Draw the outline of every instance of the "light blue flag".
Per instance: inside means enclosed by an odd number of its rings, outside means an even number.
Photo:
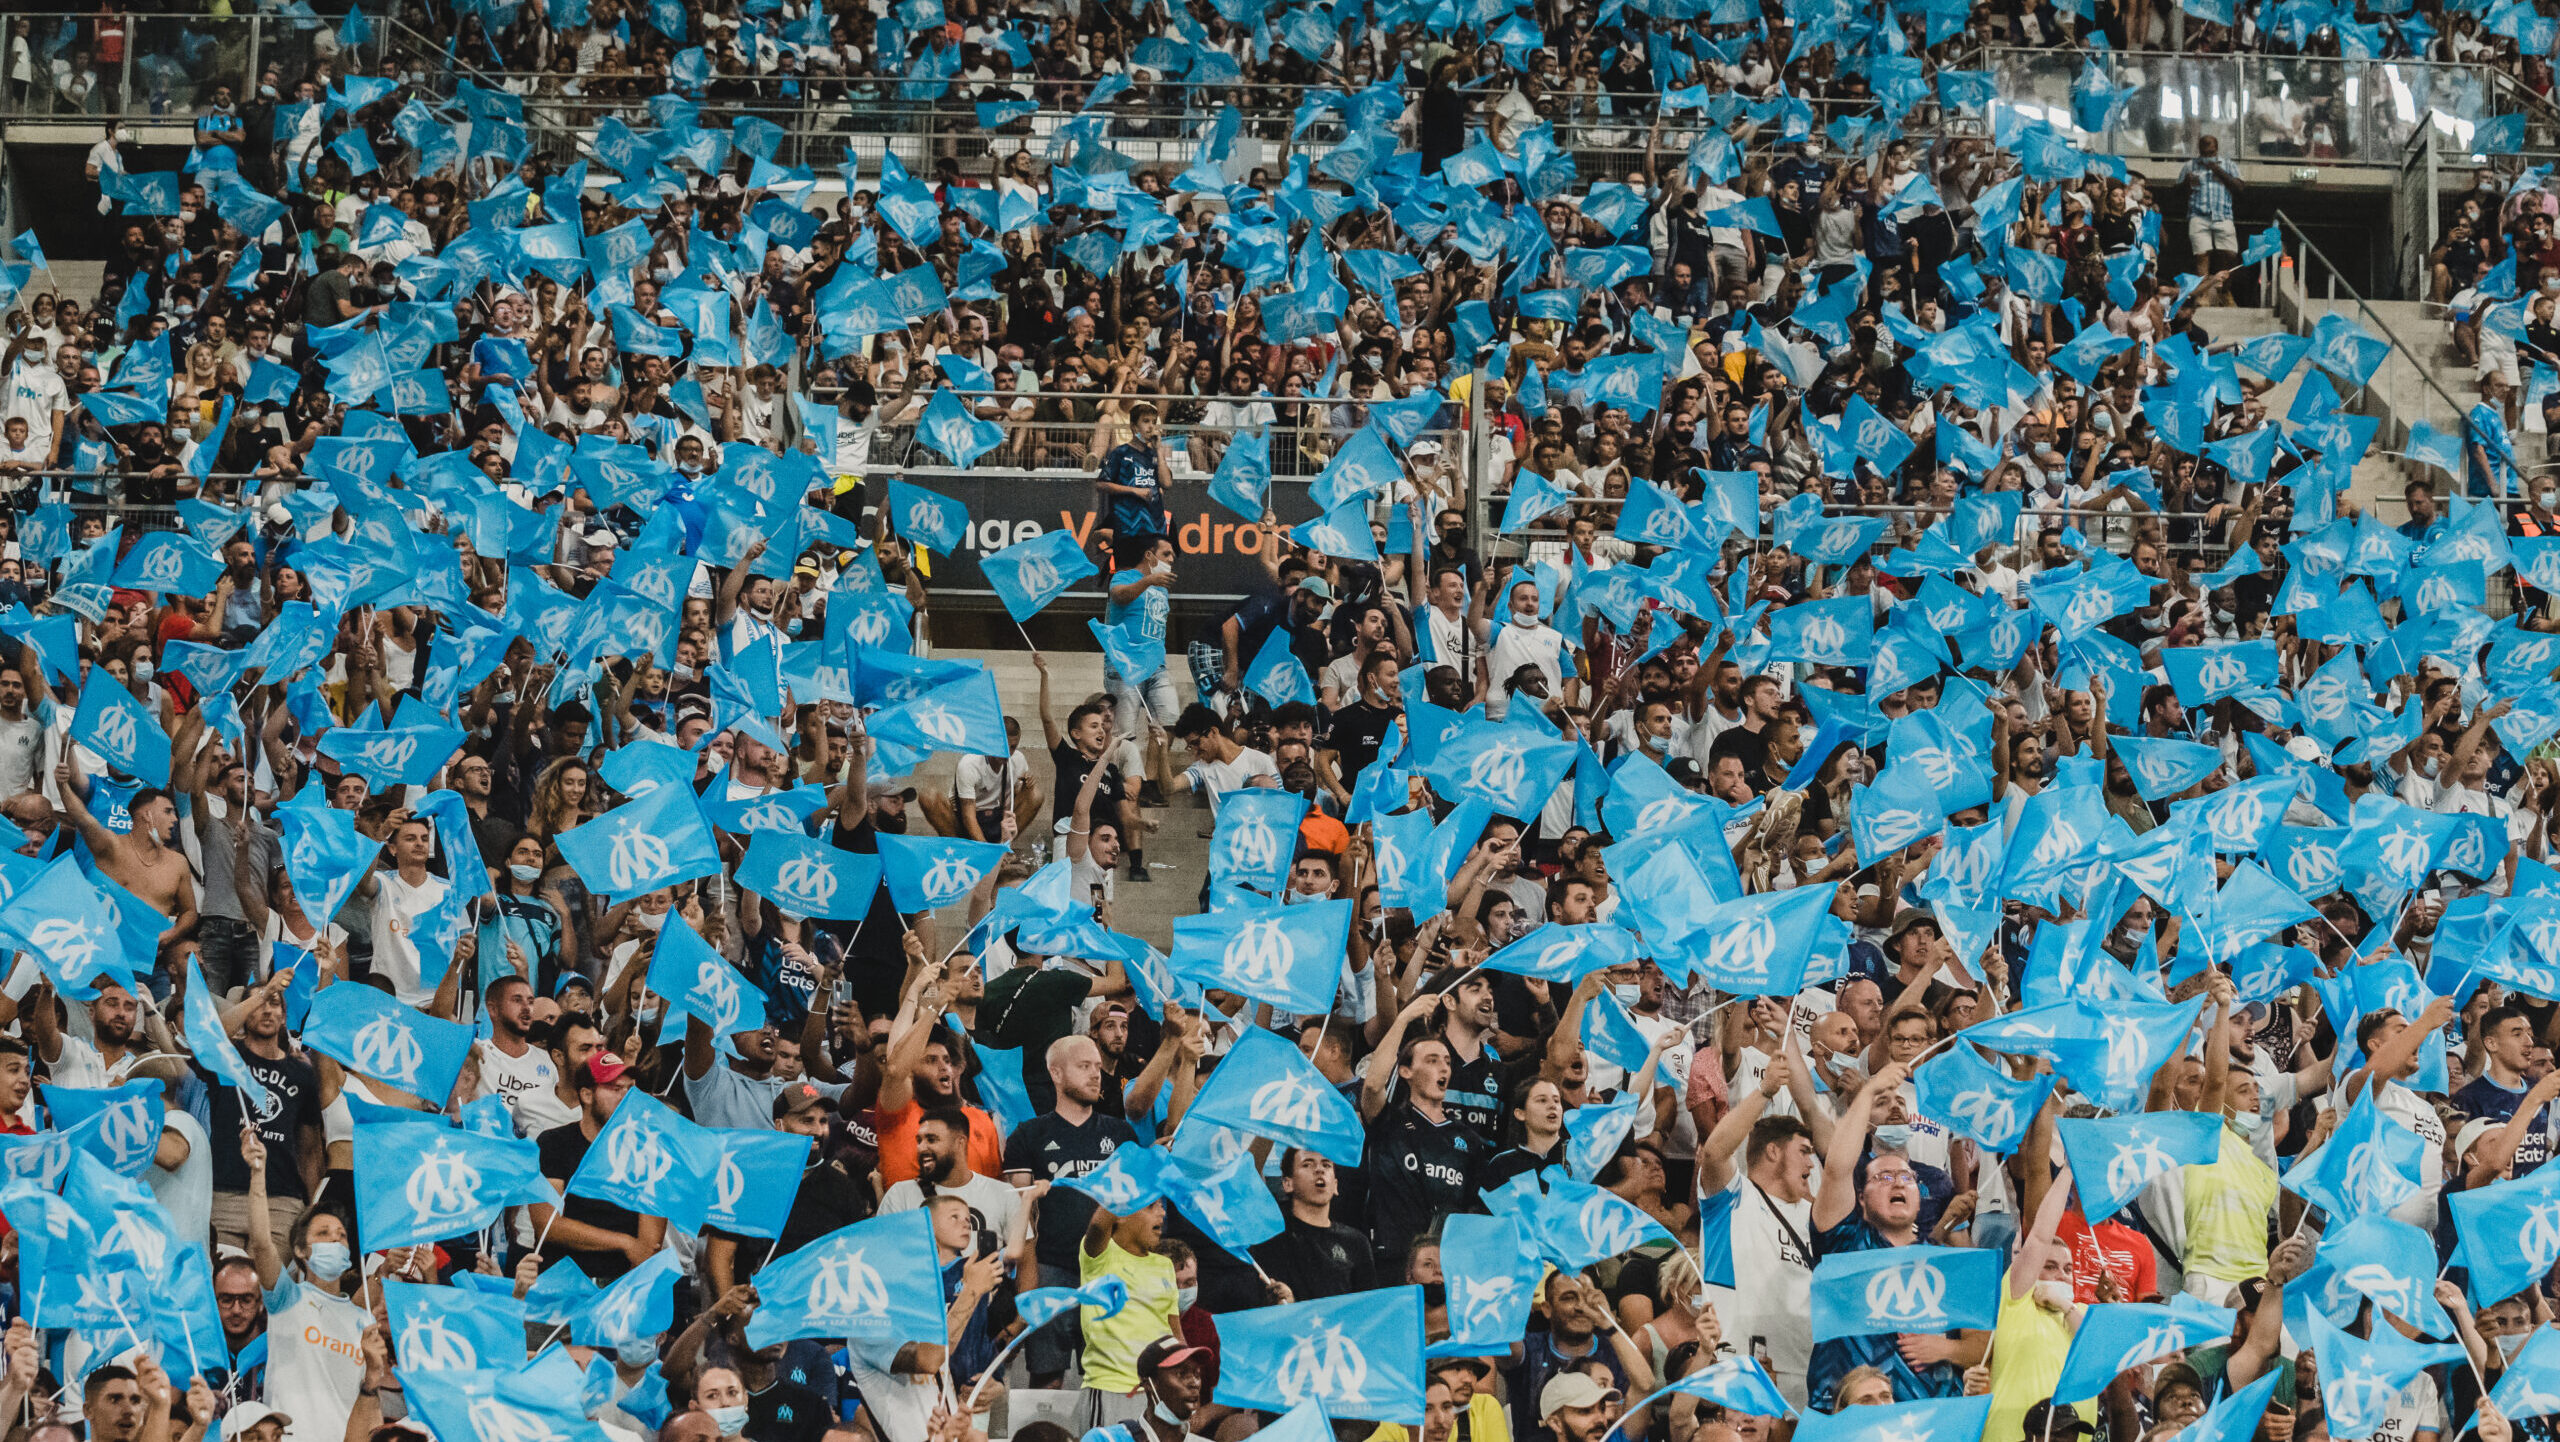
[[[656,1336],[671,1327],[674,1316],[674,1288],[684,1269],[678,1252],[671,1246],[662,1249],[607,1286],[571,1320],[570,1342],[583,1347],[616,1348]]]
[[[1295,702],[1315,705],[1321,697],[1318,689],[1295,654],[1286,627],[1274,627],[1245,668],[1241,678],[1245,688],[1259,695],[1275,707]]]
[[[1221,1367],[1213,1398],[1229,1406],[1284,1411],[1312,1401],[1329,1417],[1419,1425],[1423,1414],[1423,1298],[1419,1286],[1404,1286],[1221,1314],[1219,1321]]]
[[[802,1182],[812,1139],[795,1133],[768,1130],[708,1128],[709,1145],[715,1152],[707,1224],[729,1232],[771,1239],[779,1237]]]
[[[125,1178],[137,1178],[152,1164],[165,1116],[163,1086],[156,1081],[135,1081],[119,1087],[97,1089],[75,1088],[45,1084],[40,1088],[56,1129],[65,1134],[77,1149]]]
[[[1209,498],[1250,522],[1260,522],[1268,511],[1267,496],[1271,478],[1268,437],[1262,431],[1235,434],[1208,485]]]
[[[400,1368],[410,1415],[427,1426],[439,1438],[497,1438],[542,1439],[546,1442],[599,1442],[607,1435],[582,1413],[580,1389],[539,1374],[539,1370],[416,1371]]]
[[[1852,786],[1850,816],[1853,841],[1860,856],[1887,856],[1946,830],[1938,793],[1918,766],[1892,765],[1870,786]]]
[[[1088,619],[1087,626],[1102,648],[1111,673],[1125,680],[1143,681],[1163,671],[1166,664],[1166,650],[1163,637],[1143,637],[1129,625],[1113,625],[1097,619]]]
[[[83,688],[80,703],[71,725],[71,736],[118,770],[156,787],[167,787],[171,771],[171,741],[148,707],[123,686],[100,674]]]
[[[1787,1417],[1795,1415],[1772,1379],[1756,1360],[1748,1357],[1728,1357],[1692,1372],[1636,1402],[1628,1410],[1639,1410],[1648,1402],[1665,1395],[1687,1395],[1701,1398],[1729,1410],[1764,1417]],[[1878,1409],[1890,1413],[1895,1409]]]
[[[1457,1213],[1442,1222],[1441,1249],[1450,1337],[1427,1347],[1430,1357],[1503,1355],[1524,1336],[1531,1306],[1546,1264],[1528,1244],[1514,1218]]]
[[[1693,980],[1704,979],[1720,990],[1737,995],[1795,995],[1818,951],[1845,951],[1845,938],[1832,945],[1828,919],[1830,900],[1818,887],[1756,894],[1716,906],[1676,956],[1659,959],[1684,966]]]
[[[1863,595],[1800,603],[1771,612],[1766,620],[1770,644],[1769,659],[1835,666],[1864,666],[1872,659],[1874,638],[1873,600]]]
[[[567,1195],[598,1199],[645,1216],[663,1217],[672,1226],[698,1232],[711,1204],[713,1175],[719,1156],[706,1130],[645,1093],[634,1089],[619,1102],[566,1186]]]
[[[1211,885],[1250,887],[1271,898],[1284,892],[1298,844],[1299,829],[1310,802],[1295,793],[1269,788],[1244,788],[1220,797],[1208,855]]]
[[[966,755],[1004,757],[1012,751],[1004,727],[1003,707],[992,672],[980,669],[904,702],[875,712],[866,722],[867,732],[881,741],[927,753],[950,751]]]
[[[2400,1393],[2426,1368],[2465,1359],[2460,1343],[2425,1344],[2408,1341],[2389,1326],[2375,1325],[2373,1338],[2359,1339],[2337,1328],[2315,1309],[2307,1313],[2308,1335],[2300,1340],[2317,1355],[2319,1391],[2330,1435],[2342,1442],[2358,1442],[2378,1430],[2396,1411]]]
[[[1482,1194],[1493,1213],[1510,1216],[1520,1223],[1524,1235],[1550,1263],[1567,1270],[1577,1270],[1644,1245],[1670,1242],[1669,1234],[1653,1217],[1615,1194],[1570,1177],[1562,1168],[1551,1166],[1535,1174],[1524,1173],[1502,1191]]]
[[[947,459],[952,466],[965,471],[975,465],[978,459],[1004,442],[1004,428],[999,422],[977,418],[952,388],[937,389],[915,431],[916,440]]]
[[[1580,1105],[1564,1115],[1567,1138],[1566,1168],[1569,1174],[1580,1180],[1591,1181],[1610,1162],[1633,1129],[1639,1107],[1650,1107],[1650,1098],[1630,1092],[1612,1103]],[[1640,1056],[1633,1069],[1620,1065],[1632,1075],[1643,1064]],[[1584,1024],[1588,1029],[1590,1012],[1599,1008],[1587,1005]]]
[[[1797,1442],[1977,1442],[1982,1437],[1994,1398],[1988,1392],[1980,1396],[1899,1401],[1889,1406],[1844,1407],[1834,1413],[1806,1412],[1800,1419],[1794,1433]]]
[[[2327,1211],[2334,1221],[2391,1210],[2418,1192],[2424,1141],[2380,1111],[2368,1087],[2322,1146],[2298,1159],[2282,1178],[2284,1187]],[[2476,1235],[2464,1222],[2465,1203],[2476,1213],[2497,1206],[2502,1187],[2526,1185],[2521,1181],[2455,1194],[2449,1199],[2464,1237]],[[2498,1258],[2484,1256],[2473,1260],[2473,1277],[2497,1266]],[[2517,1289],[2511,1287],[2489,1299],[2499,1301]]]
[[[2222,755],[2218,747],[2169,738],[2150,738],[2128,735],[2110,739],[2113,747],[2121,757],[2141,796],[2147,801],[2161,801],[2198,783],[2223,765]]]
[[[1174,925],[1175,946],[1169,961],[1174,972],[1211,988],[1233,991],[1289,1012],[1322,1015],[1333,1010],[1354,907],[1350,900],[1329,900],[1301,905],[1238,907],[1216,913],[1176,918]]]
[[[1539,927],[1498,950],[1482,964],[1486,969],[1571,985],[1590,972],[1630,963],[1636,959],[1636,936],[1611,922],[1572,926],[1550,922]]]
[[[1117,1148],[1102,1166],[1076,1177],[1061,1177],[1058,1183],[1090,1196],[1100,1208],[1117,1216],[1128,1216],[1160,1201],[1164,1195],[1163,1173],[1172,1164],[1165,1154],[1145,1145],[1123,1145]]]
[[[2546,1165],[2521,1178],[2445,1195],[2460,1241],[2457,1257],[2468,1267],[2467,1292],[2475,1307],[2488,1307],[2535,1284],[2560,1262],[2560,1167]],[[2424,1146],[2414,1134],[2376,1113],[2376,1119],[2389,1133],[2390,1157],[2377,1159],[2371,1170],[2388,1173],[2376,1190],[2395,1189],[2401,1199],[2414,1192],[2417,1149],[2394,1138]],[[2355,1118],[2353,1112],[2327,1146],[2332,1151]],[[2313,1195],[2296,1186],[2290,1172],[2284,1184],[2308,1198]],[[2370,1095],[2359,1099],[2358,1110],[2369,1108]],[[2360,1209],[2387,1211],[2388,1204]]]
[[[468,1235],[487,1227],[510,1205],[538,1202],[557,1205],[559,1197],[542,1175],[537,1145],[530,1139],[492,1137],[432,1120],[357,1121],[353,1133],[358,1228],[368,1248],[391,1248],[427,1244]],[[363,988],[335,985],[322,993]]]
[[[2235,1310],[2213,1307],[2183,1293],[2166,1304],[2092,1304],[2085,1309],[2053,1391],[2055,1400],[2072,1405],[2093,1399],[2120,1373],[2193,1347],[2228,1339],[2236,1314]]]
[[[973,842],[965,839],[881,833],[878,838],[882,878],[898,911],[910,915],[957,905],[1000,865],[1009,848],[999,842]]]
[[[1972,1045],[1958,1044],[1922,1065],[1911,1075],[1920,1114],[1959,1132],[1989,1150],[2004,1154],[2015,1151],[2057,1080],[2049,1071],[2019,1082],[1981,1056]]]
[[[2107,1002],[2107,1024],[2102,1035],[2086,1038],[2057,1038],[2052,1044],[2052,1060],[2074,1087],[2106,1109],[2122,1112],[2139,1111],[2146,1101],[2151,1078],[2161,1065],[2178,1053],[2204,1003],[2200,997],[2183,1004],[2152,1005],[2118,999]]]
[[[1575,744],[1562,740],[1547,740],[1520,727],[1470,716],[1453,735],[1446,737],[1422,759],[1418,768],[1443,796],[1480,800],[1500,816],[1536,817],[1578,758]]]
[[[1629,1012],[1614,996],[1603,992],[1585,1004],[1580,1025],[1579,1042],[1597,1059],[1617,1067],[1630,1075],[1639,1070],[1650,1054],[1651,1040],[1635,1025]]]
[[[689,786],[661,786],[555,838],[561,855],[592,891],[617,901],[720,872],[722,868],[716,840]]]
[[[768,1263],[751,1278],[761,1301],[746,1330],[748,1345],[758,1349],[798,1338],[849,1339],[860,1342],[939,1342],[947,1336],[941,1284],[942,1269],[927,1208],[855,1223]]]
[[[302,792],[275,812],[282,831],[284,867],[300,907],[316,923],[322,918],[333,918],[359,885],[383,845],[357,830],[353,813],[326,806],[319,787],[307,785]]]
[[[2249,1442],[2258,1435],[2258,1428],[2274,1386],[2281,1374],[2276,1369],[2270,1369],[2257,1380],[2215,1402],[2206,1415],[2180,1432],[2172,1442]]]
[[[504,1293],[470,1293],[451,1287],[384,1279],[381,1284],[395,1350],[401,1370],[444,1371],[507,1370],[521,1366],[525,1359],[526,1310],[522,1301]]]
[[[896,533],[933,551],[948,553],[958,550],[966,534],[969,518],[966,508],[948,497],[893,477],[889,482],[889,507]]]
[[[1995,1326],[2001,1298],[2003,1258],[1996,1250],[1921,1245],[1828,1255],[1819,1260],[1811,1284],[1812,1335],[1815,1342],[1899,1332],[1935,1333]]]
[[[2509,1359],[2499,1382],[2491,1391],[2490,1399],[2505,1416],[2517,1420],[2560,1412],[2560,1329],[2538,1327],[2514,1356]],[[2230,1442],[2249,1442],[2244,1435]]]
[[[2190,1112],[2155,1112],[2108,1118],[2062,1119],[2056,1127],[2073,1174],[2084,1214],[2092,1224],[2114,1214],[2154,1178],[2176,1166],[2209,1164],[2217,1158],[2224,1124],[2219,1116]]]
[[[1162,1169],[1159,1177],[1168,1199],[1224,1250],[1239,1258],[1251,1256],[1249,1249],[1279,1234],[1285,1225],[1277,1203],[1254,1157],[1247,1151],[1231,1157],[1212,1169],[1176,1159]]]
[[[755,986],[689,924],[671,909],[648,961],[648,988],[664,998],[670,1017],[698,1017],[715,1037],[734,1037],[739,1032],[752,1032],[765,1025],[765,993]]]
[[[759,832],[752,839],[736,873],[737,883],[791,914],[833,920],[856,920],[867,916],[878,887],[881,865],[879,856],[845,851],[825,841],[775,832]]]
[[[199,967],[191,963],[186,965],[184,1009],[184,1031],[188,1048],[199,1062],[220,1081],[240,1090],[256,1115],[269,1115],[273,1106],[272,1096],[247,1066],[221,1025],[222,1013],[213,1000]]]
[[[51,862],[37,878],[21,885],[0,910],[0,933],[23,943],[62,996],[79,1001],[95,998],[100,980],[112,978],[130,989],[138,989],[137,972],[149,969],[149,958],[140,964],[129,953],[114,919],[116,913],[95,883],[81,870],[76,855],[67,852]]]
[[[117,587],[148,591],[164,595],[209,596],[222,575],[223,563],[210,544],[177,532],[154,532],[141,537],[116,568],[112,583]]]
[[[1247,1027],[1200,1091],[1188,1116],[1322,1154],[1343,1167],[1360,1164],[1366,1132],[1355,1106],[1308,1061],[1296,1044],[1260,1027]]]
[[[456,726],[430,725],[392,730],[366,731],[341,727],[325,733],[318,742],[320,752],[367,779],[377,793],[397,786],[424,785],[453,758],[467,734]]]
[[[1068,530],[1054,530],[981,557],[980,570],[1017,624],[1038,613],[1077,582],[1099,573]]]
[[[2160,659],[2181,704],[2190,707],[2201,706],[2243,690],[2274,685],[2278,677],[2278,655],[2273,641],[2251,641],[2165,648]]]
[[[2433,1294],[2438,1272],[2435,1244],[2427,1232],[2381,1213],[2368,1213],[2327,1231],[2320,1239],[2317,1255],[2332,1266],[2339,1283],[2431,1337],[2451,1337],[2455,1325]]]
[[[1497,530],[1509,534],[1527,530],[1542,518],[1570,506],[1575,498],[1572,493],[1552,483],[1548,478],[1523,470],[1515,478]]]
[[[332,985],[315,992],[302,1036],[303,1043],[355,1071],[437,1104],[450,1096],[474,1040],[472,1027],[431,1017],[369,986]]]
[[[1690,538],[1689,517],[1681,501],[1664,487],[1647,480],[1635,480],[1630,485],[1617,520],[1614,536],[1633,545],[1673,547],[1685,544]]]
[[[1126,1306],[1128,1294],[1125,1282],[1117,1276],[1106,1276],[1083,1288],[1045,1287],[1017,1294],[1015,1301],[1016,1310],[1026,1329],[1035,1331],[1057,1317],[1080,1308],[1093,1308],[1101,1321],[1114,1317]]]

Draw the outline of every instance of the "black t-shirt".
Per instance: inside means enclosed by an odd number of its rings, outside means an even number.
[[[1539,1171],[1550,1165],[1562,1165],[1565,1159],[1564,1147],[1561,1142],[1547,1154],[1541,1154],[1516,1145],[1497,1152],[1486,1163],[1478,1176],[1479,1189],[1486,1191],[1497,1190],[1519,1175]]]
[[[239,1048],[243,1061],[271,1096],[270,1108],[253,1116],[267,1155],[267,1191],[271,1197],[305,1198],[296,1149],[299,1129],[320,1123],[320,1080],[315,1067],[295,1054],[271,1061],[245,1046]],[[223,1082],[199,1065],[194,1069],[208,1092],[212,1118],[213,1188],[220,1193],[246,1193],[250,1178],[237,1141],[242,1125],[239,1091]]]
[[[1384,1111],[1370,1127],[1367,1152],[1369,1232],[1375,1257],[1386,1267],[1398,1269],[1414,1238],[1445,1214],[1483,1211],[1476,1194],[1476,1176],[1491,1150],[1489,1143],[1453,1115],[1445,1123],[1431,1123],[1408,1102],[1398,1102]]]
[[[1056,1181],[1088,1175],[1103,1166],[1120,1146],[1137,1144],[1136,1131],[1123,1119],[1096,1113],[1080,1126],[1066,1121],[1054,1111],[1044,1111],[1014,1130],[1006,1142],[1003,1153],[1004,1170],[1029,1172],[1035,1181]],[[1042,1265],[1072,1269],[1079,1267],[1077,1249],[1097,1204],[1089,1195],[1068,1187],[1053,1185],[1038,1204],[1035,1258]]]
[[[1757,779],[1761,776],[1768,757],[1768,743],[1764,732],[1754,731],[1742,726],[1736,726],[1719,734],[1710,746],[1710,762],[1729,755],[1739,757],[1743,763],[1746,776]]]
[[[835,1420],[824,1398],[812,1390],[778,1379],[764,1391],[749,1394],[747,1425],[742,1435],[749,1442],[820,1442]]]
[[[577,1121],[542,1132],[537,1141],[541,1175],[564,1185],[576,1174],[592,1144]],[[639,1218],[633,1211],[595,1198],[570,1195],[562,1198],[557,1210],[567,1219],[625,1235],[637,1234]],[[630,1271],[632,1263],[622,1254],[563,1249],[594,1281],[609,1282]]]
[[[1104,767],[1102,780],[1098,783],[1093,809],[1094,817],[1116,819],[1118,806],[1124,794],[1124,781],[1118,766],[1087,759],[1070,741],[1062,741],[1050,749],[1056,773],[1056,792],[1053,798],[1053,819],[1060,822],[1071,822],[1076,800],[1087,774],[1098,763]]]
[[[774,1256],[790,1253],[839,1229],[870,1218],[874,1206],[866,1184],[853,1178],[839,1161],[817,1161],[805,1168],[779,1239],[767,1239],[709,1227],[706,1233],[735,1242],[737,1249],[732,1275],[745,1281]]]
[[[1481,1047],[1475,1060],[1454,1063],[1445,1099],[1446,1109],[1482,1137],[1489,1138],[1499,1135],[1504,1109],[1505,1080],[1509,1069],[1488,1045]]]
[[[888,888],[884,884],[876,889],[869,910],[859,923],[821,922],[817,925],[837,937],[845,950],[844,975],[865,1017],[896,1013],[899,1002],[898,990],[904,975],[903,937],[907,928],[898,916]],[[831,844],[841,851],[877,855],[879,834],[868,812],[851,827],[840,822],[832,829]]]
[[[1003,974],[987,987],[980,1006],[978,1034],[992,1047],[1019,1051],[1022,1078],[1034,1111],[1047,1111],[1055,1105],[1055,1089],[1047,1068],[1047,1053],[1054,1043],[1075,1031],[1075,1009],[1090,993],[1092,978],[1066,969],[1018,967]]]
[[[1296,1300],[1305,1301],[1369,1290],[1377,1286],[1374,1259],[1368,1239],[1355,1229],[1337,1222],[1318,1228],[1289,1213],[1282,1231],[1254,1248],[1255,1259],[1270,1276],[1288,1286]]]
[[[1401,709],[1394,707],[1373,707],[1364,700],[1355,700],[1332,713],[1325,742],[1341,758],[1341,779],[1347,788],[1373,762],[1381,749],[1392,725],[1401,716]]]

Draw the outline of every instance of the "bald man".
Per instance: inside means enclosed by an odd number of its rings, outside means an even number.
[[[1014,1130],[1004,1150],[1005,1181],[1017,1187],[1030,1187],[1024,1202],[1038,1206],[1035,1253],[1041,1287],[1081,1285],[1076,1249],[1095,1208],[1091,1198],[1073,1189],[1049,1186],[1058,1179],[1083,1176],[1102,1167],[1119,1147],[1139,1140],[1127,1121],[1097,1111],[1106,1080],[1101,1051],[1087,1035],[1069,1035],[1050,1044],[1045,1061],[1055,1094],[1055,1105]],[[1023,1350],[1034,1388],[1058,1388],[1078,1344],[1077,1315],[1073,1309],[1026,1340]]]

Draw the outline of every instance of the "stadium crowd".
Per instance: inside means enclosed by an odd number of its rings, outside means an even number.
[[[0,812],[18,832],[0,862],[0,1427],[33,1440],[1022,1442],[1610,1442],[2515,1442],[2558,1415],[2560,876],[2549,862],[2560,789],[2560,489],[2529,478],[2508,430],[2560,360],[2543,177],[2489,173],[2470,221],[2520,239],[2434,259],[2470,324],[2489,386],[2458,434],[2410,434],[2405,524],[2372,509],[2377,423],[2344,407],[2390,348],[2351,319],[2232,341],[2206,329],[2276,246],[2239,224],[2241,173],[2210,141],[2165,185],[1998,99],[1968,42],[2157,38],[2159,7],[1393,5],[1322,9],[554,4],[299,19],[294,59],[203,82],[184,165],[146,172],[115,122],[87,165],[118,236],[94,294],[65,294],[33,228],[11,238],[0,410]],[[821,115],[889,90],[965,118],[946,147],[802,168],[760,95]],[[122,23],[10,19],[0,64],[13,103],[97,89]],[[2469,60],[2549,46],[2548,21],[2512,6],[2383,16],[2390,45]],[[990,473],[1091,505],[1086,528],[983,531],[953,490]],[[2192,23],[2195,43],[2345,47],[2290,6]],[[1228,516],[1247,594],[1209,602],[1174,508]],[[1031,666],[936,651],[974,623]],[[474,84],[473,55],[548,86]]]

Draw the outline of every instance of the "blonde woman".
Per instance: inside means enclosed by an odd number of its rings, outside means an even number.
[[[562,865],[556,844],[556,835],[589,819],[588,802],[593,789],[591,771],[584,759],[567,756],[551,763],[538,778],[528,816],[527,832],[545,843],[545,866],[556,868]]]
[[[1631,1329],[1636,1345],[1647,1353],[1657,1377],[1667,1376],[1670,1355],[1685,1344],[1696,1344],[1697,1354],[1711,1360],[1723,1345],[1720,1317],[1705,1292],[1695,1264],[1685,1252],[1675,1252],[1663,1262],[1650,1304],[1651,1317]],[[1623,1326],[1635,1309],[1646,1305],[1647,1300],[1632,1293],[1620,1300],[1619,1309]]]

